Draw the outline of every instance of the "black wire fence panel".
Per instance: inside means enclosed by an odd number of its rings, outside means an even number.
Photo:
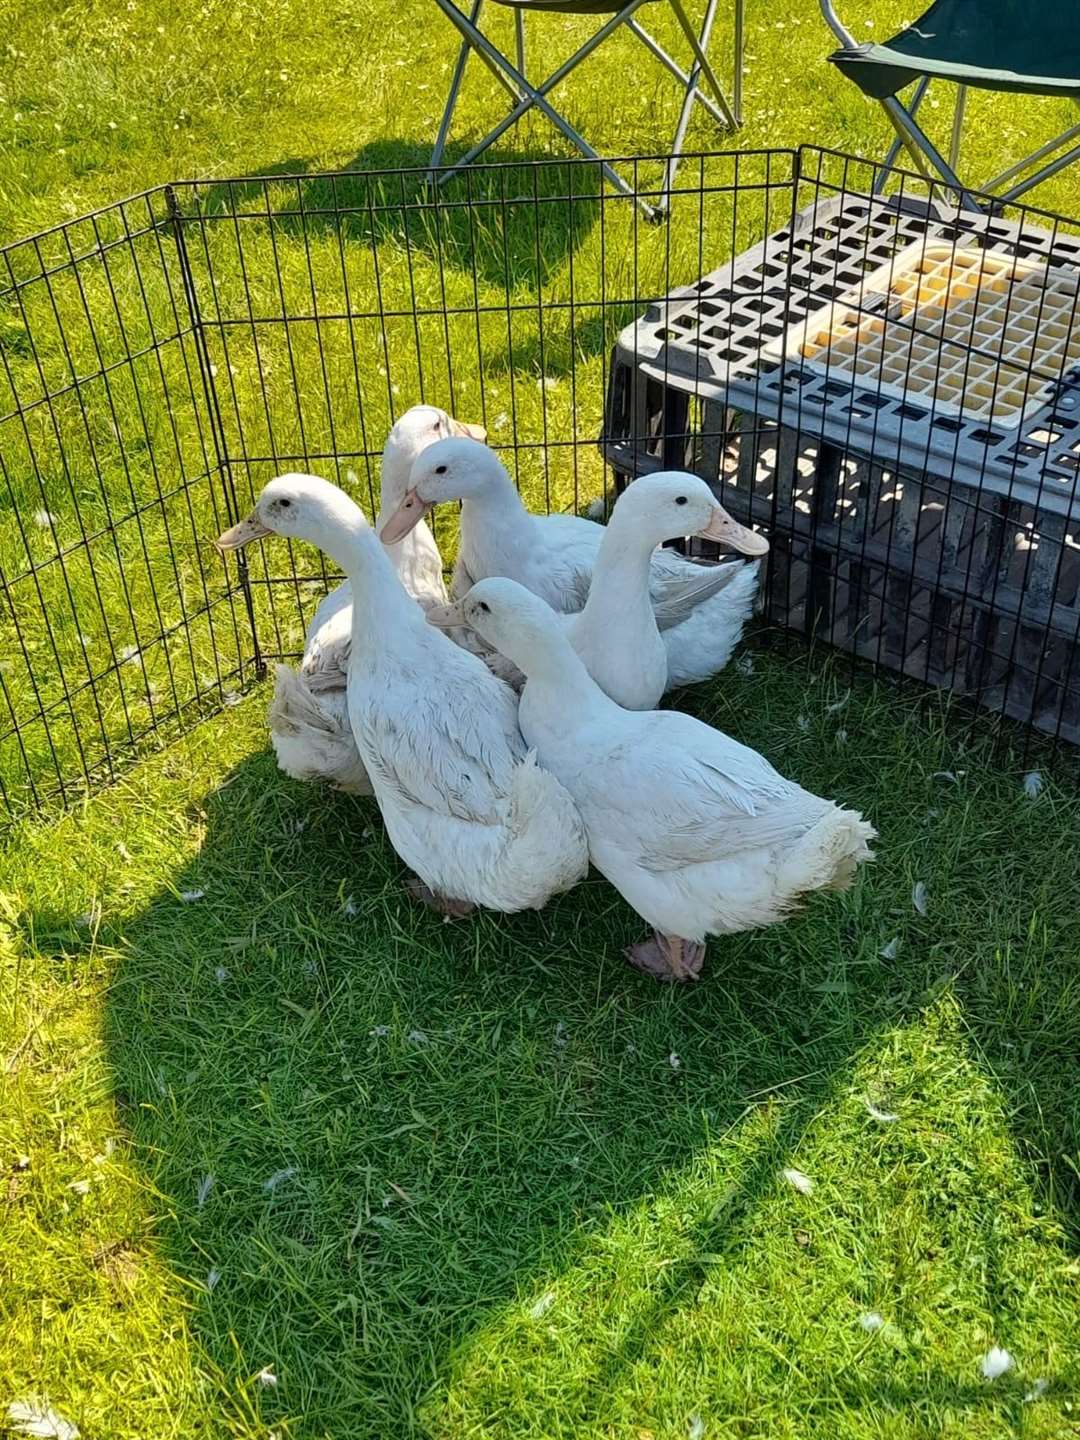
[[[1071,370],[1080,364],[1072,302],[1080,256],[1073,226],[1031,211],[966,215],[943,191],[905,176],[876,198],[873,166],[817,150],[695,155],[684,160],[668,225],[651,227],[633,202],[604,190],[595,161],[478,164],[437,188],[418,170],[247,178],[168,185],[0,250],[0,806],[9,816],[82,794],[232,697],[273,659],[299,655],[310,614],[333,578],[319,553],[275,539],[226,562],[209,541],[243,513],[273,474],[301,469],[336,481],[375,517],[381,447],[396,416],[422,400],[483,424],[532,509],[576,510],[657,465],[692,467],[773,541],[764,599],[772,619],[1071,739],[1078,672],[1073,494],[1080,434],[1070,429]],[[664,157],[625,161],[640,193],[657,197]],[[436,533],[446,559],[454,555],[456,515],[439,514]]]

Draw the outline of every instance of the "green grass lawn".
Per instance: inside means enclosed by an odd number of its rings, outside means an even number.
[[[745,665],[680,702],[758,748],[807,786],[863,809],[880,829],[879,859],[849,896],[822,898],[791,926],[711,945],[706,981],[689,994],[655,988],[620,960],[640,923],[596,877],[537,916],[443,924],[408,905],[374,807],[286,782],[265,751],[264,689],[208,720],[59,820],[19,824],[0,858],[0,1402],[43,1395],[88,1438],[196,1437],[729,1437],[1064,1437],[1080,1432],[1080,1038],[1077,847],[1080,806],[1067,762],[1042,762],[1045,788],[1029,799],[1018,755],[905,690],[850,680],[833,658],[766,642]],[[566,506],[599,492],[605,477],[596,450],[543,445],[597,434],[607,348],[627,312],[597,302],[685,282],[776,222],[760,198],[740,210],[684,201],[667,230],[648,231],[593,197],[499,221],[377,220],[364,182],[336,182],[347,223],[231,222],[235,208],[295,208],[297,187],[214,185],[223,176],[406,164],[425,158],[452,65],[453,35],[431,6],[210,3],[81,3],[6,14],[0,90],[0,239],[11,241],[152,184],[200,176],[210,223],[187,228],[201,298],[241,325],[209,336],[240,500],[272,474],[266,453],[340,479],[363,497],[389,415],[423,393],[489,425],[533,503]],[[15,252],[8,280],[34,280],[0,305],[3,412],[145,343],[158,350],[0,430],[0,562],[12,585],[0,623],[5,700],[21,718],[64,699],[60,675],[94,677],[65,720],[0,746],[0,771],[12,794],[133,747],[160,712],[218,702],[250,674],[246,621],[219,563],[200,545],[222,516],[222,483],[187,380],[196,356],[173,311],[175,259],[153,232],[47,287],[40,272],[66,256],[60,237]],[[880,117],[821,60],[831,41],[809,0],[784,0],[749,13],[745,146],[817,143],[877,154],[888,140]],[[670,90],[629,38],[608,54],[625,67],[619,91],[582,71],[567,89],[567,112],[609,152],[658,149],[674,121]],[[1063,104],[972,97],[967,162],[977,177],[1066,120]],[[261,325],[250,317],[369,299],[377,272],[384,305],[520,303],[513,317],[375,324]],[[257,592],[259,635],[268,650],[292,648],[315,587]],[[468,139],[499,104],[481,71],[468,78],[458,134]],[[499,158],[549,154],[550,132],[538,121],[511,135]],[[1043,204],[1080,214],[1080,171],[1039,192]],[[533,51],[550,55],[584,24],[541,18]],[[992,1344],[1008,1347],[1016,1368],[991,1385],[978,1367]],[[117,214],[73,235],[89,248],[120,233]],[[903,8],[891,2],[855,30],[882,36]],[[143,508],[156,523],[109,528],[110,515]],[[816,1182],[803,1196],[782,1175],[793,1166]],[[283,545],[259,560],[289,574]],[[81,549],[80,514],[102,536]],[[80,761],[80,736],[105,737]]]

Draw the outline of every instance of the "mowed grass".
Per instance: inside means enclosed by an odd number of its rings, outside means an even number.
[[[822,656],[775,650],[682,703],[763,750],[807,784],[867,810],[880,828],[879,857],[848,896],[820,897],[791,925],[711,944],[706,979],[690,993],[654,986],[620,958],[642,925],[597,876],[538,915],[444,924],[409,903],[374,806],[286,781],[265,751],[261,691],[50,829],[27,830],[9,857],[4,900],[3,1115],[3,1398],[42,1392],[88,1436],[623,1436],[1060,1437],[1076,1419],[1080,1098],[1075,843],[1080,801],[1050,776],[1034,801],[999,753],[891,689],[846,682]],[[979,1362],[993,1344],[1008,1348],[1017,1368],[990,1385]],[[805,1196],[782,1177],[793,1166],[815,1183]],[[926,885],[926,917],[912,905],[917,882]]]
[[[40,273],[70,258],[63,238],[15,251],[0,326],[8,386],[24,406],[141,348],[146,354],[2,427],[0,554],[11,585],[2,620],[5,701],[21,719],[95,679],[0,756],[10,793],[116,758],[118,784],[53,825],[21,825],[0,861],[0,1207],[0,1401],[44,1395],[88,1437],[629,1437],[1055,1437],[1077,1431],[1080,1126],[1076,840],[1080,803],[1062,759],[1030,800],[1017,759],[904,692],[849,679],[825,654],[772,649],[679,702],[755,746],[807,786],[864,809],[880,829],[879,859],[849,896],[820,898],[791,926],[711,945],[706,980],[690,994],[653,987],[620,960],[641,925],[596,876],[540,915],[443,925],[408,904],[374,807],[286,782],[265,750],[263,689],[133,771],[120,764],[146,727],[185,703],[214,706],[251,675],[244,613],[206,540],[223,517],[225,489],[185,315],[174,236],[155,230],[97,256],[92,247],[161,218],[160,199],[71,232],[82,281]],[[179,191],[196,289],[209,325],[225,446],[241,503],[278,468],[310,468],[340,480],[369,507],[388,420],[423,394],[489,426],[534,506],[571,506],[601,491],[605,472],[590,442],[599,430],[608,347],[641,298],[692,278],[780,222],[761,194],[681,200],[669,228],[652,232],[584,189],[576,201],[402,219],[400,181],[275,183]],[[213,3],[187,10],[134,2],[23,7],[6,18],[0,110],[0,237],[17,238],[161,181],[416,163],[427,156],[453,59],[453,34],[430,6]],[[744,146],[817,143],[877,154],[889,140],[880,116],[822,62],[831,41],[809,0],[750,12]],[[608,152],[662,149],[675,117],[670,89],[629,37],[566,88],[567,113]],[[966,162],[983,176],[1069,118],[1064,104],[972,96]],[[293,648],[319,586],[259,588],[256,617],[266,650]],[[476,135],[502,105],[479,66],[467,78],[457,135]],[[591,22],[539,18],[532,53],[552,62]],[[493,159],[562,154],[539,121],[514,132]],[[284,314],[337,314],[402,308],[391,321],[278,323]],[[1047,206],[1080,214],[1075,170],[1039,192]],[[415,308],[503,306],[513,313],[412,321]],[[902,6],[852,13],[857,34],[886,34]],[[979,1360],[996,1343],[1015,1356],[1015,1370],[989,1385]],[[279,543],[255,564],[282,578],[293,564]],[[816,1182],[805,1197],[781,1176],[791,1166]],[[282,215],[314,200],[336,217]],[[537,182],[539,197],[566,187],[560,171]],[[694,143],[723,143],[699,123]]]

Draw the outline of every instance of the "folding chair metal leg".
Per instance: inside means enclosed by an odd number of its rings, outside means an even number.
[[[967,95],[967,85],[958,85],[950,142],[949,164],[954,173],[959,167],[960,151]]]
[[[713,71],[708,59],[679,0],[668,0],[671,6],[696,60],[711,88],[718,104],[724,112],[730,128],[737,128],[734,116]]]
[[[695,98],[704,99],[699,93],[697,88],[700,69],[695,63],[690,72],[676,128],[670,149],[670,158],[667,162],[660,208],[666,213],[670,208],[670,199],[680,162],[685,135]],[[709,0],[703,22],[701,34],[701,47],[707,49],[717,6],[718,0]]]
[[[1080,134],[1080,124],[1069,128],[996,176],[986,182],[986,189],[995,192],[1008,181],[1020,175],[1038,162],[1072,141]],[[1047,178],[1040,169],[1037,173],[1041,179]],[[1016,191],[1011,191],[1008,198],[1015,198]]]
[[[734,64],[732,108],[736,122],[741,128],[743,122],[742,103],[745,20],[745,0],[736,0],[734,12]]]
[[[522,75],[526,75],[526,64],[524,30],[524,17],[521,9],[515,9],[514,13],[515,27],[516,57],[517,68]]]
[[[463,38],[455,66],[447,99],[430,162],[430,169],[434,170],[440,165],[464,73],[470,49],[469,41]],[[482,10],[483,0],[474,0],[470,18],[471,23],[475,25]]]
[[[930,163],[947,186],[956,192],[965,208],[981,210],[973,195],[963,184],[922,129],[915,123],[908,111],[894,96],[880,102],[903,140],[913,161],[920,172],[926,173],[926,161]]]
[[[633,0],[610,20],[538,88],[529,84],[519,70],[508,61],[467,16],[450,0],[435,0],[439,7],[508,88],[518,87],[520,97],[509,115],[464,157],[437,177],[436,183],[440,185],[467,166],[534,106],[586,157],[596,161],[608,182],[621,193],[636,200],[651,218],[655,215],[653,208],[637,197],[633,189],[565,119],[544,98],[547,91],[557,84],[601,42],[646,0]]]
[[[690,78],[654,38],[638,21],[632,19],[627,21],[627,27],[685,88],[690,84]],[[713,101],[710,97],[699,89],[696,94],[700,102],[719,124],[730,129],[727,115]]]
[[[881,166],[873,187],[873,193],[877,195],[883,193],[890,174],[894,168],[901,152],[906,146],[898,130]],[[913,119],[929,87],[930,79],[927,75],[919,80],[908,108],[909,114]]]

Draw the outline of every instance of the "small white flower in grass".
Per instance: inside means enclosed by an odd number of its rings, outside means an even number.
[[[16,1171],[24,1171],[30,1168],[31,1160],[29,1155],[24,1154],[17,1157],[15,1164]]]
[[[205,897],[205,891],[201,889],[193,889],[180,892],[179,897],[182,903],[194,903],[199,901]]]
[[[265,1387],[275,1387],[278,1383],[278,1378],[269,1366],[264,1366],[258,1373],[255,1378],[259,1384]]]
[[[342,903],[342,912],[349,918],[355,917],[358,913],[358,908],[352,895],[348,895]]]
[[[217,1267],[211,1267],[206,1278],[206,1289],[211,1292],[215,1289],[221,1278],[221,1270]]]
[[[49,528],[57,523],[57,517],[45,508],[38,508],[33,515],[33,522],[40,528],[45,529]]]
[[[705,1427],[703,1419],[700,1415],[695,1413],[688,1417],[687,1428],[688,1440],[702,1440],[705,1435]]]
[[[110,120],[108,123],[108,128],[111,130],[117,130],[117,122]],[[129,8],[134,8],[133,6],[129,6]]]
[[[263,1189],[271,1194],[281,1185],[293,1177],[297,1172],[295,1166],[288,1166],[274,1172],[263,1184]]]
[[[1043,779],[1039,771],[1033,771],[1025,775],[1023,782],[1023,790],[1026,797],[1033,800],[1038,797],[1043,787]]]
[[[927,902],[927,890],[924,882],[919,881],[913,886],[912,897],[912,903],[917,913],[924,917],[928,915]]]
[[[880,957],[889,960],[896,959],[900,948],[900,941],[899,937],[894,937],[878,951]]]
[[[677,1053],[671,1052],[668,1057],[668,1062],[672,1070],[678,1072],[681,1068],[681,1058]]]
[[[14,1431],[23,1435],[39,1437],[43,1440],[78,1440],[80,1433],[77,1427],[49,1406],[36,1400],[11,1402],[8,1407],[7,1418]]]
[[[1031,1388],[1023,1397],[1024,1403],[1031,1403],[1040,1400],[1046,1392],[1049,1387],[1049,1381],[1044,1378],[1039,1378],[1034,1383]]]
[[[219,983],[223,983],[229,979],[230,973],[227,968],[222,965],[218,965],[214,971],[215,980]]]
[[[859,1317],[859,1323],[862,1329],[870,1333],[874,1333],[884,1328],[885,1324],[883,1317],[877,1312],[866,1312]]]
[[[898,1115],[880,1108],[876,1105],[868,1098],[864,1098],[864,1103],[868,1113],[873,1119],[881,1123],[889,1123],[897,1121],[899,1117]]]
[[[199,1183],[196,1196],[197,1202],[197,1209],[200,1210],[204,1207],[214,1183],[215,1177],[211,1174],[206,1174]]]
[[[547,1314],[555,1302],[555,1295],[553,1291],[548,1291],[539,1297],[530,1308],[529,1314],[531,1318],[539,1320]]]
[[[796,1190],[807,1197],[812,1194],[814,1189],[814,1181],[802,1172],[794,1168],[784,1168],[781,1173],[784,1179]]]
[[[68,1188],[78,1195],[85,1196],[90,1191],[90,1181],[87,1179],[80,1179],[69,1183]]]
[[[1013,1367],[1014,1361],[1010,1353],[1005,1349],[993,1346],[983,1357],[980,1363],[980,1369],[984,1378],[989,1381],[994,1381]]]

